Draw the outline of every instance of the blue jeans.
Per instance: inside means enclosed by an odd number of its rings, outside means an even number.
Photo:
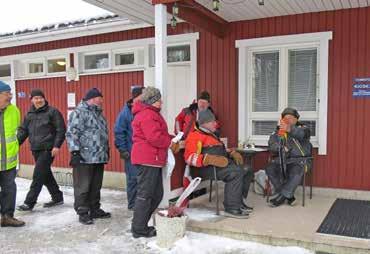
[[[132,209],[134,208],[137,191],[137,174],[138,176],[137,168],[133,165],[131,163],[130,157],[129,159],[125,160],[125,166],[126,180],[126,184],[127,188],[126,189],[127,193],[128,205],[128,209]]]

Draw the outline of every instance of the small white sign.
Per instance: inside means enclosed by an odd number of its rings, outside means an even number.
[[[67,96],[67,102],[68,108],[76,107],[76,97],[75,93],[68,93]]]

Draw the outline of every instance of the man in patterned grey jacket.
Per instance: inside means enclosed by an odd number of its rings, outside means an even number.
[[[71,159],[70,164],[73,168],[73,174],[74,196],[75,198],[74,207],[79,217],[80,223],[88,225],[93,223],[93,219],[100,218],[111,218],[110,213],[106,212],[100,208],[100,192],[102,184],[104,169],[104,164],[108,163],[109,159],[108,129],[106,120],[102,113],[102,109],[103,97],[100,91],[96,88],[92,88],[86,94],[82,101],[70,115],[68,123],[66,137],[69,150],[71,153]]]

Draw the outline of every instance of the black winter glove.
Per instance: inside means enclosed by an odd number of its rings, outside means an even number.
[[[128,160],[130,157],[130,153],[127,151],[120,151],[120,158],[124,160]]]
[[[73,151],[71,154],[71,159],[69,165],[74,168],[78,167],[81,163],[83,160],[84,162],[84,160],[80,154],[80,151]]]

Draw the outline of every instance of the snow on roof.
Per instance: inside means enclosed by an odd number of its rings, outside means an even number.
[[[67,29],[79,27],[95,24],[101,24],[114,21],[118,21],[127,20],[122,18],[121,18],[117,15],[103,15],[105,16],[90,17],[92,18],[70,21],[62,22],[51,24],[45,25],[41,27],[35,28],[29,28],[10,33],[6,33],[0,34],[0,39],[12,38],[20,36],[33,34],[45,32],[56,31],[64,29]]]

